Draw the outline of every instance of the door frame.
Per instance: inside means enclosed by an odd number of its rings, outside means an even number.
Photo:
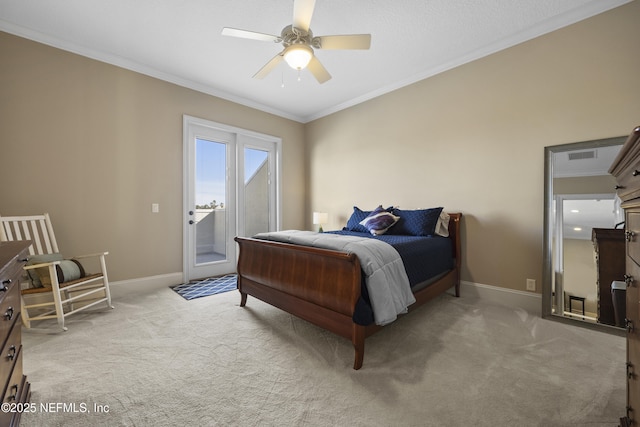
[[[237,165],[236,174],[238,181],[236,187],[236,199],[244,204],[245,198],[245,182],[247,178],[245,175],[245,158],[244,153],[245,149],[251,149],[267,152],[268,177],[269,183],[269,200],[275,202],[280,200],[279,193],[280,195],[279,183],[281,182],[278,174],[280,161],[278,154],[280,151],[278,146],[275,141],[262,138],[258,138],[245,134],[237,136],[238,143],[237,148],[238,152],[242,151],[243,155],[236,155],[236,161]],[[247,237],[245,211],[244,206],[237,205],[236,235]],[[280,230],[280,206],[275,204],[273,213],[274,214],[269,216],[269,231]],[[271,184],[275,178],[275,185]]]
[[[236,151],[226,157],[232,161],[234,165],[228,165],[230,170],[235,170],[235,185],[230,185],[235,201],[234,206],[225,205],[233,211],[233,218],[229,219],[230,229],[227,233],[227,247],[235,248],[233,237],[243,231],[240,222],[240,212],[243,212],[244,206],[243,193],[240,185],[244,178],[244,170],[243,153],[245,145],[249,147],[256,147],[252,141],[262,140],[274,145],[275,152],[269,159],[272,163],[271,179],[275,179],[274,189],[269,196],[276,198],[273,202],[275,225],[276,230],[281,229],[282,215],[282,178],[282,139],[274,136],[248,130],[188,115],[183,115],[183,234],[183,282],[189,281],[190,263],[194,261],[190,256],[191,234],[188,211],[194,208],[189,206],[189,195],[193,185],[193,165],[191,164],[190,139],[192,135],[192,127],[202,127],[207,128],[214,132],[224,132],[235,136],[232,142],[227,142],[230,146],[230,150]],[[237,251],[232,250],[232,257],[235,252],[235,263],[237,263]]]

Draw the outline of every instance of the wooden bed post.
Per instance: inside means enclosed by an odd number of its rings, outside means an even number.
[[[365,337],[365,331],[366,327],[355,323],[353,323],[352,343],[353,343],[355,351],[354,360],[354,365],[353,369],[357,370],[361,368],[363,364],[364,353]]]
[[[455,259],[456,265],[456,276],[454,289],[456,298],[460,296],[460,287],[461,255],[460,222],[462,215],[461,213],[451,213],[450,216],[450,221],[448,229],[449,231],[449,236],[454,243],[453,248],[453,255]]]

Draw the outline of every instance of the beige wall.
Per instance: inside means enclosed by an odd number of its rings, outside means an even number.
[[[0,32],[0,215],[50,211],[64,252],[71,254],[108,249],[111,280],[123,280],[182,271],[182,114],[187,114],[283,138],[283,227],[311,229],[311,211],[330,212],[329,228],[342,227],[354,204],[366,208],[390,203],[407,209],[443,205],[449,210],[463,212],[464,263],[462,280],[524,290],[526,278],[535,278],[540,287],[542,266],[543,146],[624,135],[639,123],[640,49],[640,3],[634,2],[604,14],[433,77],[305,125]],[[151,202],[160,203],[160,214],[151,214]]]
[[[306,131],[309,193],[306,210],[330,212],[330,222],[325,229],[343,226],[354,205],[371,209],[379,204],[400,206],[405,209],[444,206],[447,210],[463,212],[463,280],[525,291],[526,278],[536,279],[539,291],[542,277],[543,192],[544,146],[626,135],[640,123],[640,103],[638,99],[640,83],[640,2],[634,2],[611,11],[419,82],[367,102],[307,124]]]
[[[183,114],[194,116],[283,138],[283,225],[288,228],[303,228],[304,190],[304,126],[298,123],[129,71],[0,32],[0,215],[17,215],[50,212],[62,252],[71,255],[106,250],[110,252],[108,262],[111,280],[120,280],[182,272],[182,204]],[[150,203],[160,203],[160,212],[152,215]]]

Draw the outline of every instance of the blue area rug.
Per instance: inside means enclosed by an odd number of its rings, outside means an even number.
[[[220,277],[210,278],[178,285],[171,286],[170,288],[187,300],[190,300],[198,298],[235,290],[237,289],[237,274],[230,274]]]

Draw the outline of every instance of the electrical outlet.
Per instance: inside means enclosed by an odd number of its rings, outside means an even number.
[[[157,203],[152,203],[151,210],[152,213],[158,213],[159,211],[159,204]]]
[[[535,291],[536,289],[536,283],[535,279],[527,279],[526,282],[526,290],[529,291]]]

